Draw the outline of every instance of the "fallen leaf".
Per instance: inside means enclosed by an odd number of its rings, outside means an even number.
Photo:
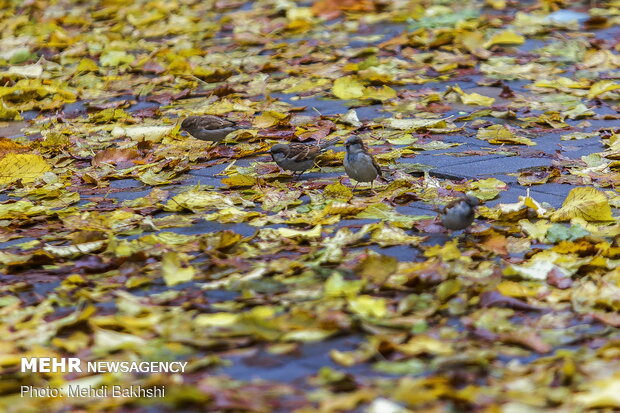
[[[611,212],[611,208],[608,200],[604,193],[592,187],[578,187],[572,189],[564,201],[561,208],[555,211],[551,216],[551,220],[555,222],[569,221],[573,218],[581,218],[587,221],[613,221],[614,219]]]
[[[20,180],[25,183],[29,182],[33,182],[44,174],[52,169],[45,159],[38,155],[30,154],[16,154],[10,153],[0,160],[0,185],[5,185]]]

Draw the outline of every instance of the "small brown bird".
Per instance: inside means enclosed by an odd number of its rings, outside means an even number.
[[[277,144],[272,147],[269,152],[278,166],[283,169],[292,171],[295,173],[300,172],[299,176],[305,171],[313,167],[317,156],[323,152],[330,146],[338,142],[338,137],[319,144],[289,143],[291,144]]]
[[[224,139],[229,133],[242,128],[235,122],[212,115],[205,115],[201,116],[190,116],[183,120],[181,124],[181,128],[186,131],[192,136],[197,139],[205,141],[211,141],[218,142]]]
[[[380,167],[377,163],[372,155],[368,151],[362,139],[358,136],[353,136],[348,138],[345,144],[346,152],[344,159],[344,165],[347,175],[351,178],[357,181],[353,189],[354,190],[360,182],[371,182],[371,191],[373,187],[374,181],[378,176],[382,176],[382,172]]]
[[[455,200],[446,205],[443,209],[442,212],[441,220],[444,227],[451,230],[458,230],[465,229],[473,223],[475,216],[475,209],[480,203],[479,199],[470,194],[466,194],[466,195]]]

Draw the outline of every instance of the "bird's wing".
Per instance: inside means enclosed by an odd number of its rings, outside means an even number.
[[[380,166],[376,161],[374,157],[375,156],[370,155],[371,157],[372,163],[375,168],[377,171],[379,177],[382,177],[382,171]]]
[[[341,139],[339,138],[335,138],[324,142],[319,145],[321,151],[322,151],[335,144]]]
[[[203,118],[203,122],[201,122],[201,126],[208,130],[224,129],[225,128],[234,127],[236,124],[232,121],[214,116],[207,115]]]
[[[319,147],[315,145],[300,144],[296,143],[289,144],[289,158],[296,161],[304,161],[309,159],[313,159],[320,151]]]

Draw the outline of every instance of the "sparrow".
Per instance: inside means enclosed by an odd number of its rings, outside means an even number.
[[[242,128],[234,122],[226,119],[211,115],[204,115],[202,116],[190,116],[184,119],[181,124],[181,128],[186,131],[192,136],[197,139],[205,141],[211,141],[218,142],[224,139],[229,133]]]
[[[378,176],[382,176],[382,171],[372,155],[368,151],[362,139],[358,136],[354,135],[345,141],[346,154],[344,158],[344,165],[347,175],[351,178],[357,181],[353,189],[354,190],[360,182],[371,182],[371,191],[376,177]]]
[[[330,146],[338,142],[338,137],[319,144],[289,143],[291,144],[277,144],[272,147],[269,152],[273,160],[280,168],[292,171],[295,173],[300,172],[299,176],[305,171],[313,167],[317,156],[325,151]]]
[[[460,230],[468,227],[474,221],[475,215],[475,207],[479,205],[480,203],[479,199],[470,194],[466,194],[466,195],[455,200],[446,205],[442,210],[441,220],[444,227],[451,230]]]

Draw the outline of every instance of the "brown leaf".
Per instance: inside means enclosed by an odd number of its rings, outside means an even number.
[[[299,135],[298,137],[299,141],[314,140],[318,142],[323,140],[327,136],[328,136],[334,126],[334,122],[324,120],[320,120],[317,126]]]
[[[159,103],[163,105],[168,104],[173,101],[180,99],[189,95],[190,93],[190,89],[185,89],[177,93],[173,93],[167,92],[148,96],[145,100]]]
[[[560,289],[568,289],[573,285],[573,281],[571,277],[566,276],[555,268],[553,268],[547,275],[547,280],[546,278],[548,284]]]
[[[312,12],[316,15],[328,19],[332,19],[341,15],[343,11],[366,12],[373,12],[375,9],[373,2],[368,0],[316,0],[312,7]]]
[[[620,314],[616,313],[606,313],[599,312],[592,314],[592,317],[597,320],[605,324],[616,328],[620,327]]]
[[[104,163],[118,165],[139,158],[140,156],[139,152],[135,149],[120,149],[112,148],[101,151],[96,154],[92,160],[92,166],[99,166]]]
[[[551,345],[543,341],[540,337],[533,333],[523,333],[521,330],[520,332],[505,334],[501,334],[498,339],[503,342],[521,345],[539,353],[549,353],[552,349]]]
[[[508,255],[507,248],[507,241],[506,237],[500,234],[493,234],[482,242],[482,246],[486,249],[500,255]]]
[[[287,139],[292,140],[295,136],[295,131],[291,129],[284,130],[266,129],[262,130],[260,136],[264,138],[277,139]]]
[[[506,85],[502,85],[502,90],[499,96],[506,99],[515,97],[514,93],[510,87]]]
[[[148,60],[142,67],[141,70],[146,73],[150,73],[159,74],[164,72],[166,70],[157,62],[152,60]]]

